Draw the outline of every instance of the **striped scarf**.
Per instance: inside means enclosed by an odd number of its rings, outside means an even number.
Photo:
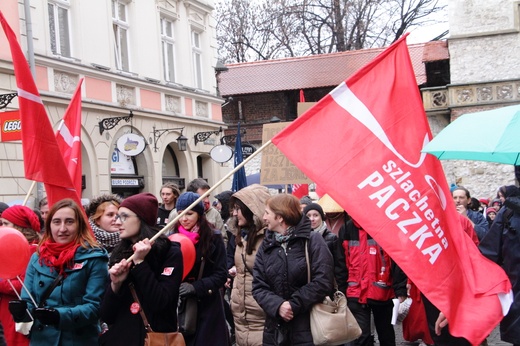
[[[94,233],[96,239],[98,243],[110,253],[120,241],[120,232],[108,232],[102,229],[98,226],[95,223],[90,217],[89,219],[89,223]]]

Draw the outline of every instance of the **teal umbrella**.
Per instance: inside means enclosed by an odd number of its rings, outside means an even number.
[[[451,160],[455,159],[466,160],[484,161],[516,165],[520,165],[520,104],[486,111],[464,114],[451,123],[436,136],[423,148],[422,152],[430,153],[443,160]]]

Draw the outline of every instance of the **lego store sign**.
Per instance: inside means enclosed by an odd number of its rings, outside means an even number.
[[[21,124],[20,115],[18,110],[14,111],[0,112],[0,125],[1,123],[0,141],[3,142],[21,140]]]

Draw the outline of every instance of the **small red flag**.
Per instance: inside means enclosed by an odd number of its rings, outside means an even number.
[[[292,194],[298,198],[300,199],[301,198],[309,194],[308,184],[293,184],[292,187]]]
[[[80,206],[81,204],[70,177],[57,144],[53,129],[44,107],[26,59],[20,47],[15,34],[0,10],[0,21],[8,40],[12,56],[15,76],[18,90],[19,105],[22,129],[22,141],[25,175],[26,179],[42,182],[45,184],[45,188],[50,205],[64,198],[73,198]]]
[[[56,134],[56,138],[58,146],[62,155],[72,181],[79,198],[81,198],[82,172],[81,149],[81,87],[83,80],[82,78],[78,84],[76,90],[66,111],[65,114]]]
[[[298,102],[303,102],[301,103],[305,102],[305,98],[303,89],[300,89],[300,101]]]
[[[390,255],[418,287],[448,318],[450,332],[455,336],[462,336],[476,346],[487,337],[509,309],[511,285],[505,273],[499,266],[483,257],[471,239],[463,230],[440,162],[434,156],[421,153],[423,147],[432,137],[416,81],[404,36],[322,99],[313,107],[274,137],[272,141],[297,167],[341,205]]]

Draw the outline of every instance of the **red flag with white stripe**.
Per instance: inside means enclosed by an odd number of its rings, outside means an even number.
[[[271,140],[295,165],[345,209],[383,247],[419,288],[448,318],[451,334],[465,338],[476,345],[486,338],[503,317],[510,306],[511,285],[505,273],[499,266],[483,257],[468,235],[464,233],[441,165],[437,158],[421,152],[423,146],[432,138],[404,36],[321,100]]]
[[[70,176],[76,190],[80,199],[81,197],[82,173],[81,150],[81,88],[83,80],[82,78],[78,84],[74,94],[56,133],[56,140]]]
[[[298,198],[300,199],[301,198],[309,194],[308,184],[293,184],[292,187],[292,194]]]
[[[57,143],[53,129],[36,86],[27,61],[20,47],[15,34],[0,10],[0,22],[7,37],[10,46],[17,86],[22,132],[22,141],[25,175],[26,179],[42,182],[45,184],[45,188],[50,205],[64,198],[73,198],[80,206],[81,203],[67,170]]]

